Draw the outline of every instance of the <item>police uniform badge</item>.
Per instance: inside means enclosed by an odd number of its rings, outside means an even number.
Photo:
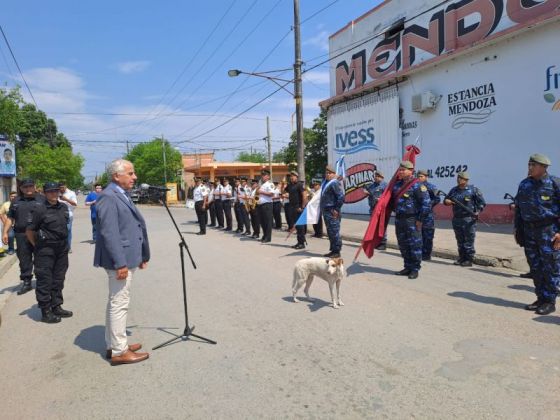
[[[427,191],[427,187],[425,185],[421,185],[420,188],[420,189],[422,192],[426,192]]]

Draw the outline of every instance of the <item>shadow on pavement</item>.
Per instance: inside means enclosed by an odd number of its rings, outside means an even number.
[[[540,316],[532,319],[534,320],[534,321],[542,323],[553,324],[560,325],[560,317],[558,316]]]
[[[518,278],[518,275],[514,275],[506,273],[503,273],[495,271],[472,267],[470,270],[478,272],[485,274],[487,274],[508,278]]]
[[[42,317],[40,309],[39,309],[37,304],[34,304],[33,306],[23,311],[19,314],[20,316],[25,315],[26,315],[31,319],[38,322],[40,321]]]
[[[368,265],[364,265],[360,263],[353,263],[346,269],[348,277],[352,275],[364,273],[388,274],[394,275],[394,271],[387,269]]]
[[[7,292],[14,293],[20,288],[20,284],[12,286],[5,287],[5,288],[0,290],[0,294],[3,294]]]
[[[511,301],[495,297],[486,296],[480,295],[470,292],[452,292],[447,294],[452,297],[461,298],[481,303],[494,305],[495,306],[508,307],[522,309],[524,308],[525,304],[518,302]]]
[[[422,265],[438,264],[441,265],[450,266],[454,266],[452,260],[449,260],[445,261],[432,259],[428,261],[422,261]]]
[[[518,290],[527,291],[533,293],[534,293],[534,287],[527,285],[510,285],[507,287],[514,290]]]
[[[318,298],[314,298],[308,299],[305,297],[298,297],[299,303],[307,303],[308,309],[309,307],[310,312],[315,312],[322,308],[331,306],[333,304]],[[294,304],[292,296],[281,298],[285,301],[289,303]]]
[[[103,359],[105,355],[105,325],[96,325],[82,330],[74,340],[74,344],[84,350],[99,354]]]

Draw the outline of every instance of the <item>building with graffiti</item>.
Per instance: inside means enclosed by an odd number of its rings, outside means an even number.
[[[328,147],[330,164],[344,154],[347,167],[345,183],[346,203],[343,209],[347,213],[368,214],[368,205],[362,187],[369,183],[377,167],[389,177],[395,172],[406,145],[415,144],[421,149],[416,168],[427,169],[436,185],[445,192],[455,185],[457,172],[469,171],[472,183],[482,190],[489,204],[485,218],[494,221],[508,221],[512,215],[503,198],[505,192],[516,193],[518,182],[526,176],[528,155],[542,152],[552,159],[551,173],[560,174],[560,0],[533,1],[529,0],[386,0],[377,7],[348,24],[330,37],[330,98],[320,104],[328,110]],[[440,206],[435,210],[439,217],[449,217],[449,209]]]

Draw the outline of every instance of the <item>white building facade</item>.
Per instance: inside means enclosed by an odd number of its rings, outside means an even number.
[[[485,220],[504,222],[511,220],[512,215],[503,199],[505,192],[515,193],[519,182],[526,176],[528,156],[534,153],[547,154],[553,162],[549,172],[560,176],[560,0],[531,1],[521,0],[464,0],[443,2],[439,0],[388,0],[330,37],[331,68],[330,73],[331,98],[320,104],[328,110],[329,164],[344,154],[347,168],[345,213],[368,213],[367,199],[360,189],[370,182],[375,167],[383,171],[388,180],[395,171],[407,145],[416,144],[421,150],[416,167],[430,171],[432,182],[446,192],[455,185],[457,172],[469,171],[472,183],[480,188],[488,203]],[[437,217],[450,217],[449,209],[437,206]]]

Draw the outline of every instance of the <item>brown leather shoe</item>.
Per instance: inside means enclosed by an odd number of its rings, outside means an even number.
[[[138,343],[135,343],[128,346],[128,349],[133,352],[136,352],[142,348],[142,344]],[[112,350],[110,349],[106,351],[106,359],[111,359],[112,357]]]
[[[136,363],[143,361],[149,358],[149,353],[136,353],[129,350],[119,356],[113,356],[111,359],[111,365],[129,364]]]

